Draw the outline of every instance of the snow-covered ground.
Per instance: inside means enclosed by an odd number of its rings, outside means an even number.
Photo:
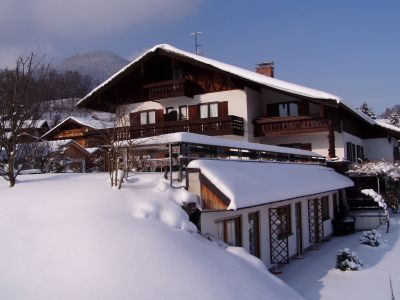
[[[181,189],[170,189],[160,174],[142,174],[131,177],[121,190],[110,188],[106,174],[46,174],[19,176],[16,187],[8,188],[7,183],[0,178],[0,299],[12,300],[17,299],[69,299],[95,300],[114,299],[300,299],[299,295],[267,271],[259,260],[245,253],[242,248],[231,247],[225,248],[198,235],[195,228],[178,204],[191,199],[190,194]]]
[[[370,299],[391,299],[390,278],[391,276],[392,285],[395,298],[400,298],[400,217],[392,217],[389,234],[386,234],[386,227],[382,226],[379,230],[385,243],[377,248],[359,244],[359,239],[362,235],[362,231],[348,236],[340,237],[335,237],[325,243],[317,250],[313,250],[305,253],[304,259],[295,260],[290,262],[290,264],[282,268],[283,273],[278,276],[307,299],[361,299],[365,300]],[[333,268],[335,264],[336,253],[338,249],[344,248],[349,248],[358,254],[364,265],[361,271],[348,271],[344,272]]]

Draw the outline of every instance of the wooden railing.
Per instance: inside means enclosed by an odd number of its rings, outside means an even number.
[[[157,124],[139,125],[130,128],[130,138],[146,137],[178,132],[189,132],[207,135],[236,135],[243,136],[244,132],[244,127],[243,118],[235,116],[227,116],[221,117],[203,119],[193,120],[170,121],[162,122]]]
[[[148,100],[153,100],[169,98],[184,96],[191,97],[193,96],[191,86],[191,82],[183,79],[181,80],[174,80],[159,82],[154,83],[145,85],[143,88],[147,90],[147,94]]]
[[[318,131],[328,130],[330,121],[324,118],[291,117],[287,118],[259,118],[254,121],[255,131],[255,136],[262,136],[274,134],[296,133]]]

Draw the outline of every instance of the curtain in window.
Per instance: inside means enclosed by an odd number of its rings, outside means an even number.
[[[200,118],[208,118],[208,104],[203,104],[201,105],[200,106]]]
[[[289,115],[292,116],[298,116],[299,114],[298,104],[296,103],[290,103],[289,106]]]
[[[148,124],[154,124],[155,122],[155,111],[150,111],[148,114]]]
[[[147,114],[146,112],[142,112],[141,114],[140,112],[140,124],[143,125],[147,124]]]
[[[180,119],[185,120],[183,119],[187,119],[187,106],[182,106],[184,107],[180,107]]]
[[[288,104],[284,103],[283,104],[279,104],[279,116],[282,117],[287,117],[288,115]]]
[[[212,103],[214,104],[210,104],[210,117],[218,117],[218,104],[216,103]]]
[[[226,243],[231,246],[236,246],[236,224],[235,220],[228,220],[227,222],[226,220],[227,232]]]

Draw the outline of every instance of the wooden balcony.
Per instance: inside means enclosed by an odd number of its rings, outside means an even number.
[[[155,124],[142,125],[131,127],[129,138],[133,139],[134,138],[147,137],[178,132],[189,132],[213,136],[222,135],[234,135],[243,136],[244,132],[244,125],[243,118],[235,116],[226,116],[222,117],[210,118],[205,119],[172,121],[167,121]]]
[[[189,97],[193,97],[193,93],[192,84],[190,81],[182,79],[183,80],[174,80],[158,82],[145,85],[143,87],[146,91],[147,95],[147,99],[150,101],[155,100],[185,96]]]
[[[270,118],[259,118],[254,121],[254,131],[256,137],[265,136],[291,134],[312,132],[325,131],[329,130],[330,120],[325,118],[296,117],[272,117]]]

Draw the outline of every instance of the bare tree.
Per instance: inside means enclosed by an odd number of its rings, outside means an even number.
[[[17,58],[15,69],[7,69],[0,71],[0,148],[3,152],[4,159],[0,162],[0,175],[6,179],[11,187],[15,186],[17,176],[28,159],[31,159],[35,150],[34,141],[38,140],[34,136],[36,124],[41,115],[42,103],[46,96],[47,84],[48,65],[44,63],[44,57],[39,58],[36,54],[32,53],[26,56],[22,55]]]
[[[116,187],[121,188],[124,178],[128,176],[129,171],[135,167],[136,160],[135,159],[137,147],[144,142],[153,138],[141,139],[130,139],[132,126],[137,125],[131,123],[132,121],[122,112],[116,114],[112,120],[108,122],[104,122],[103,128],[98,133],[99,142],[106,150],[105,158],[107,171],[109,172],[111,187]]]

